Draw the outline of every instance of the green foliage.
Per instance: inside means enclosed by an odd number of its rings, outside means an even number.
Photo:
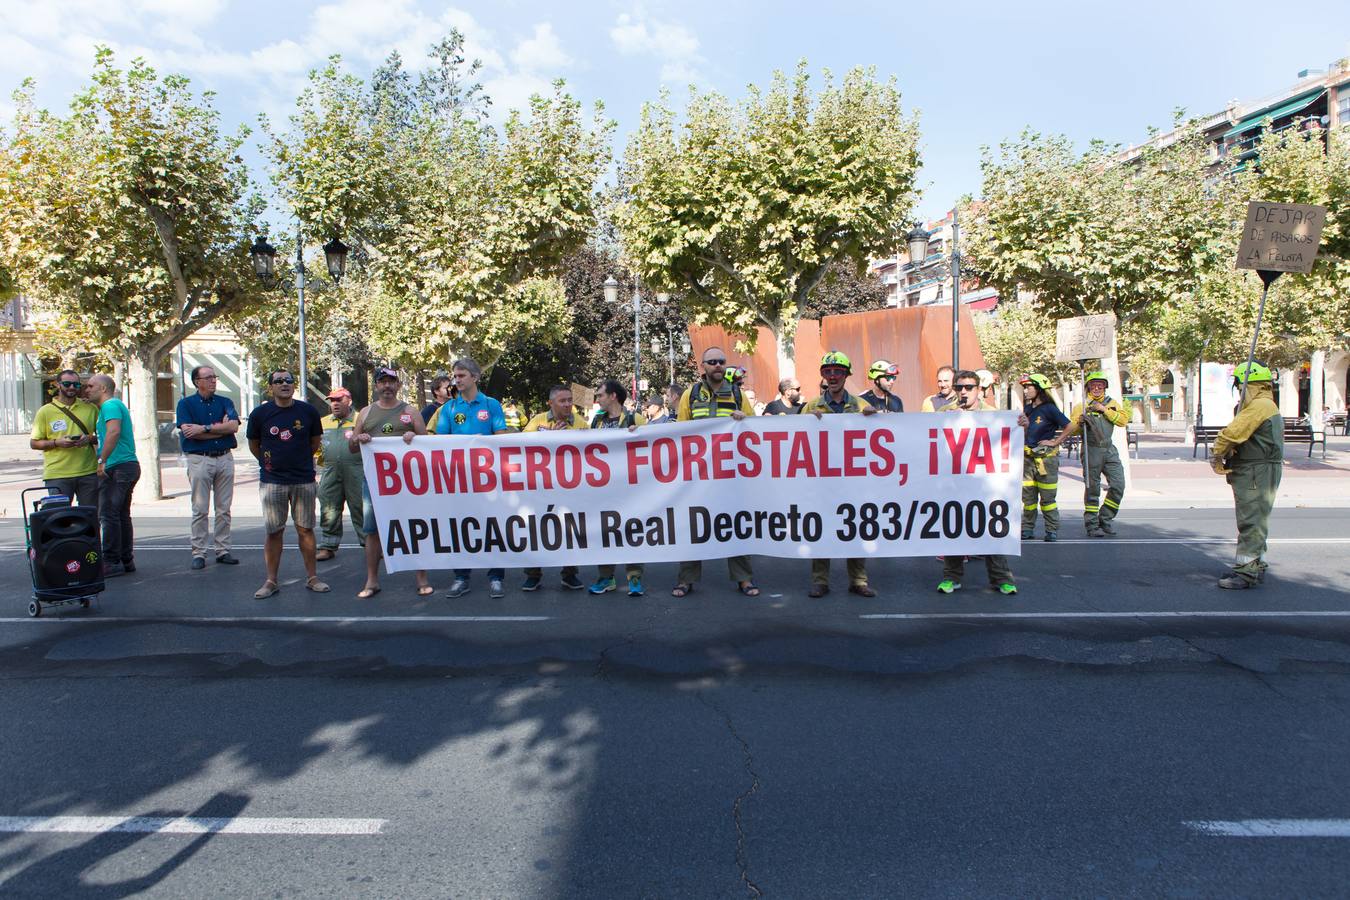
[[[395,56],[368,83],[341,71],[339,59],[314,73],[284,136],[272,133],[268,150],[278,187],[309,235],[340,235],[355,248],[352,264],[366,273],[369,287],[365,300],[371,347],[378,355],[412,368],[444,367],[453,356],[470,353],[488,367],[516,340],[559,340],[566,331],[564,294],[557,277],[564,258],[582,245],[596,223],[594,186],[609,160],[607,141],[613,127],[598,105],[590,124],[559,81],[550,97],[531,97],[529,110],[510,114],[500,134],[483,123],[477,85],[464,86],[477,69],[464,63],[461,40],[454,34],[432,50],[439,64],[415,88]]]
[[[826,70],[820,91],[813,97],[805,61],[791,79],[776,71],[767,90],[752,87],[738,106],[717,94],[692,91],[682,126],[678,124],[666,97],[644,107],[640,127],[630,141],[621,172],[623,195],[615,213],[631,265],[644,282],[683,290],[696,321],[716,323],[752,336],[762,323],[780,339],[780,356],[790,357],[795,326],[811,294],[836,260],[861,268],[868,257],[888,253],[910,217],[919,162],[917,120],[903,115],[895,83],[877,83],[871,70],[853,69],[838,86]]]
[[[245,135],[222,136],[210,93],[196,99],[184,77],[159,75],[139,58],[126,71],[115,68],[111,51],[97,51],[92,85],[76,96],[65,118],[35,107],[31,80],[16,93],[15,133],[0,171],[0,208],[4,208],[0,254],[26,292],[51,309],[92,347],[118,356],[145,355],[153,360],[229,309],[253,302],[258,293],[247,253],[248,237],[259,209],[238,151]]]
[[[1053,382],[1070,381],[1078,375],[1077,365],[1055,363],[1056,329],[1054,320],[1030,303],[1022,302],[1001,302],[994,314],[976,314],[973,321],[982,354],[989,369],[1002,376],[1005,383],[1010,383],[1025,372],[1045,374]]]
[[[816,289],[808,296],[801,310],[801,318],[818,319],[831,315],[842,315],[885,308],[888,294],[885,284],[877,277],[864,270],[860,273],[851,263],[835,262],[830,264]]]

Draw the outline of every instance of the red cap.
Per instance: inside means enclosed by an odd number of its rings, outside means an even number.
[[[329,392],[326,398],[327,400],[342,399],[352,399],[352,396],[349,390],[345,388],[336,388]]]

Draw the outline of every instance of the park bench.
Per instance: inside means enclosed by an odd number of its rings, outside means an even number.
[[[1326,425],[1326,432],[1334,434],[1339,428],[1341,436],[1347,436],[1347,416],[1343,414],[1331,416]]]
[[[1061,445],[1061,450],[1066,453],[1066,458],[1073,458],[1076,454],[1081,458],[1081,435],[1075,435]],[[1139,456],[1139,442],[1137,433],[1127,428],[1127,454],[1132,447],[1136,458]],[[1054,437],[1058,438],[1062,433],[1062,429],[1055,432]]]
[[[1205,454],[1204,458],[1208,459],[1210,455],[1210,446],[1224,426],[1197,426],[1194,430],[1193,458],[1195,458],[1196,452],[1203,446]]]
[[[1326,431],[1314,430],[1310,424],[1293,418],[1284,418],[1284,438],[1286,445],[1306,443],[1308,447],[1308,457],[1311,457],[1314,445],[1321,444],[1322,450],[1322,458],[1325,459],[1326,453]]]

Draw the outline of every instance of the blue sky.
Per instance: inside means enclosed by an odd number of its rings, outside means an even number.
[[[1350,55],[1350,28],[1329,3],[1281,13],[1268,2],[1106,4],[1087,2],[852,2],[827,10],[824,4],[681,0],[550,3],[521,0],[448,4],[407,0],[273,0],[0,0],[0,122],[10,118],[9,90],[30,74],[38,79],[40,101],[61,108],[88,74],[94,43],[109,43],[124,59],[143,54],[163,70],[186,73],[199,87],[214,90],[226,122],[253,124],[259,111],[285,116],[309,69],[331,53],[341,53],[362,73],[396,47],[415,65],[429,43],[455,25],[468,36],[470,53],[484,61],[483,80],[499,111],[519,104],[560,76],[583,101],[602,100],[617,123],[620,152],[643,104],[666,84],[680,100],[689,82],[738,98],[748,83],[764,83],[775,68],[790,69],[804,56],[815,70],[874,66],[881,77],[896,76],[907,107],[921,111],[923,159],[919,213],[936,217],[964,192],[978,192],[980,147],[1014,136],[1024,128],[1129,143],[1144,139],[1148,125],[1166,126],[1177,105],[1199,114],[1221,110],[1230,99],[1253,100],[1293,83],[1298,71]]]

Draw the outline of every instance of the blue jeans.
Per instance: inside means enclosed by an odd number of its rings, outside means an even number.
[[[132,494],[141,474],[141,468],[138,461],[132,460],[105,469],[106,477],[103,481],[98,499],[98,509],[102,538],[103,556],[105,563],[111,564],[133,562],[133,527],[131,515]]]

